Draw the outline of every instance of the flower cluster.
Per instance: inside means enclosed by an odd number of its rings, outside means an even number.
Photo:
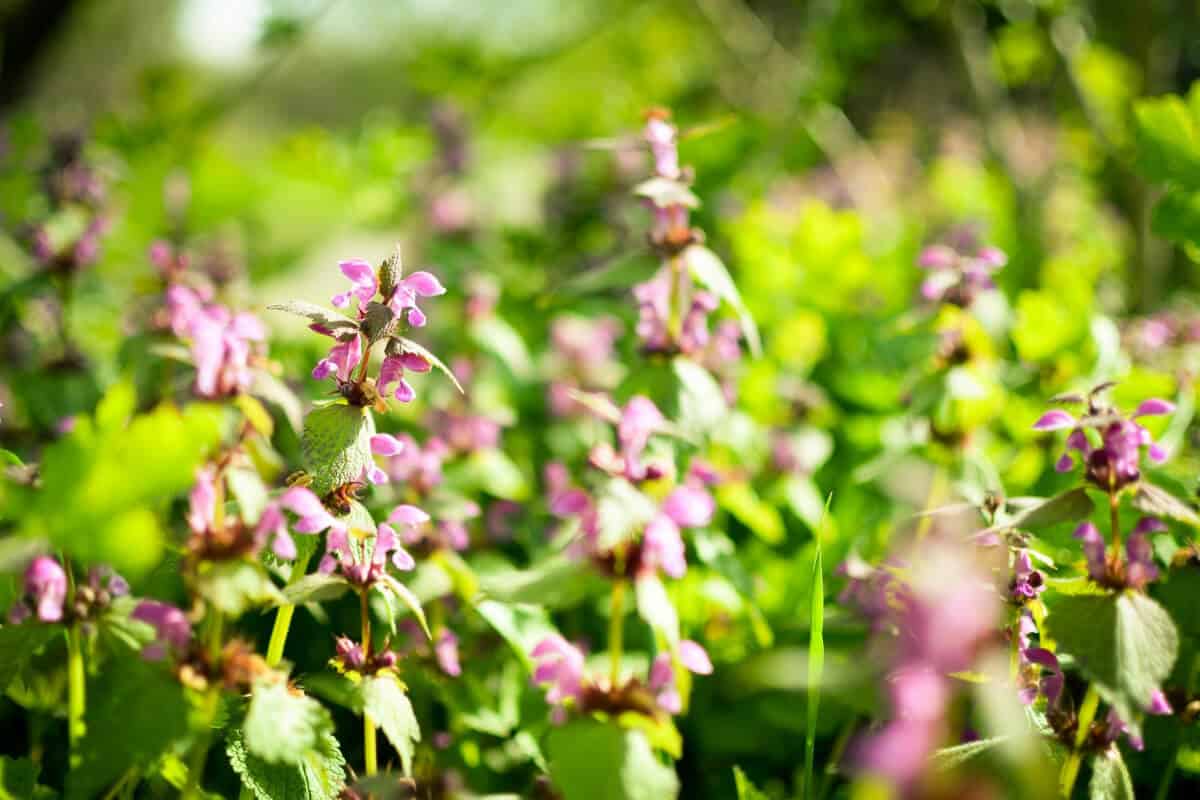
[[[1125,559],[1121,559],[1119,553],[1107,554],[1105,540],[1094,524],[1089,521],[1079,525],[1073,535],[1082,545],[1087,564],[1088,575],[1093,581],[1108,587],[1140,590],[1158,578],[1159,572],[1154,560],[1149,534],[1166,530],[1166,526],[1159,519],[1152,517],[1142,517],[1125,543]]]
[[[922,777],[930,756],[948,735],[947,717],[956,689],[950,674],[968,669],[993,638],[1000,597],[973,553],[958,543],[938,541],[923,543],[920,554],[911,560],[909,575],[901,587],[886,585],[887,596],[871,600],[866,606],[886,618],[874,621],[877,631],[896,631],[887,683],[892,712],[890,721],[860,739],[854,749],[853,761],[860,770],[880,777],[899,787],[909,789]]]
[[[1150,432],[1135,421],[1140,417],[1169,414],[1175,409],[1170,402],[1155,398],[1143,401],[1127,419],[1115,409],[1101,404],[1096,397],[1109,384],[1094,388],[1086,399],[1086,413],[1078,418],[1061,409],[1052,409],[1041,416],[1032,427],[1038,431],[1070,430],[1065,451],[1055,464],[1058,472],[1068,472],[1076,466],[1072,450],[1078,453],[1084,466],[1086,479],[1103,490],[1113,492],[1138,481],[1141,476],[1141,453],[1144,448],[1151,461],[1162,462],[1167,456],[1165,450],[1154,442]],[[1086,398],[1066,395],[1061,402],[1082,403]]]
[[[550,339],[553,350],[550,358],[549,371],[556,377],[550,382],[548,393],[550,410],[557,416],[567,416],[584,412],[584,407],[572,396],[575,391],[607,391],[613,389],[624,369],[614,357],[615,344],[621,330],[620,321],[608,316],[592,319],[574,315],[567,315],[555,319],[551,326]]]
[[[681,713],[683,702],[676,684],[676,664],[694,674],[707,675],[712,673],[713,665],[703,647],[692,640],[681,641],[674,656],[668,652],[660,652],[652,662],[645,682],[635,677],[620,685],[613,685],[586,673],[584,651],[557,634],[553,634],[538,642],[530,654],[538,662],[531,682],[546,687],[546,700],[553,707],[552,718],[559,723],[564,722],[568,709],[584,713],[595,710],[614,712],[633,711],[651,716],[662,714],[671,715]]]
[[[399,326],[423,327],[428,320],[418,305],[418,298],[442,295],[446,290],[430,272],[418,271],[400,278],[400,258],[396,253],[377,270],[362,260],[339,261],[339,269],[351,282],[351,288],[332,297],[333,306],[354,311],[354,317],[349,324],[328,324],[318,320],[310,326],[311,330],[336,340],[327,355],[317,363],[312,372],[313,379],[335,378],[344,396],[367,406],[377,395],[381,397],[391,394],[400,402],[410,402],[416,394],[404,376],[406,371],[427,372],[432,366],[426,357],[405,347],[404,342],[396,337]],[[372,344],[384,338],[388,339],[384,359],[372,394],[363,390]]]
[[[243,311],[235,311],[214,300],[214,291],[208,283],[197,280],[187,272],[188,259],[185,253],[173,251],[167,243],[159,241],[151,247],[150,259],[160,271],[167,284],[165,293],[166,325],[175,336],[187,342],[196,371],[194,390],[198,396],[206,398],[228,397],[248,390],[253,382],[253,367],[265,360],[266,331],[262,322],[253,314]]]
[[[922,250],[917,259],[917,265],[929,273],[920,286],[921,295],[930,302],[943,303],[966,308],[970,307],[982,292],[995,288],[993,274],[1007,263],[1007,256],[997,248],[977,245],[972,236],[954,244],[937,244],[929,246]]]
[[[86,221],[78,231],[64,237],[52,235],[53,225],[40,223],[29,224],[26,229],[26,240],[32,256],[49,271],[70,274],[93,264],[99,257],[101,244],[111,225],[111,221],[104,209],[108,192],[107,183],[101,172],[85,157],[85,139],[78,134],[65,134],[52,142],[50,159],[42,174],[42,183],[52,214],[78,210]]]

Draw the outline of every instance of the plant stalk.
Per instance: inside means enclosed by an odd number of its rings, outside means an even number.
[[[278,665],[282,659],[286,642],[296,607],[292,604],[286,604],[278,607],[270,638],[266,658],[267,665],[273,667]],[[288,584],[293,584],[305,575],[305,570],[311,557],[305,557],[294,562]]]
[[[86,682],[81,630],[78,623],[72,623],[67,630],[68,660],[68,730],[72,765],[77,764],[80,758],[79,745],[86,731],[85,717],[86,709]]]
[[[1086,740],[1097,711],[1100,697],[1093,683],[1089,685],[1078,714],[1078,724],[1073,749],[1063,766],[1060,776],[1060,786],[1062,797],[1068,800],[1072,794],[1082,761],[1082,747]]]
[[[610,656],[610,682],[612,687],[616,688],[620,678],[623,643],[624,598],[626,587],[624,580],[616,579],[613,584],[611,599],[610,614],[609,639],[608,643]]]
[[[376,775],[377,767],[376,725],[371,715],[364,710],[363,716],[364,732],[364,771],[367,776]],[[361,625],[362,631],[362,645],[365,658],[369,661],[372,655],[372,647],[370,617],[367,590],[360,592]]]

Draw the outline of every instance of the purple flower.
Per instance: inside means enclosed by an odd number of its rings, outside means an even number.
[[[434,646],[436,661],[443,672],[452,677],[457,677],[463,673],[459,659],[458,638],[452,631],[445,629],[439,635]]]
[[[143,600],[133,611],[131,618],[150,624],[156,631],[155,641],[145,646],[142,651],[142,657],[147,660],[155,661],[162,660],[169,653],[178,655],[186,652],[191,640],[191,626],[185,614],[175,606],[155,601]]]
[[[279,498],[279,505],[299,517],[295,527],[296,533],[315,534],[328,529],[345,529],[344,525],[335,519],[325,508],[315,493],[304,487],[297,486],[288,489]]]
[[[398,355],[387,356],[381,367],[378,383],[378,389],[381,394],[387,395],[393,383],[396,387],[393,397],[400,402],[411,402],[415,396],[415,392],[409,383],[403,377],[405,369],[420,373],[428,372],[431,368],[431,364],[422,357],[414,353],[403,353]]]
[[[1011,591],[1013,598],[1019,601],[1036,597],[1045,589],[1044,576],[1033,567],[1028,550],[1022,549],[1017,554],[1014,567],[1014,579]]]
[[[355,368],[362,361],[362,344],[359,335],[355,334],[337,343],[331,348],[326,357],[318,362],[312,371],[312,377],[317,380],[322,380],[331,376],[336,376],[337,380],[344,382],[349,381]]]
[[[995,288],[993,274],[1007,263],[1007,258],[1003,252],[994,247],[972,247],[970,243],[962,242],[964,246],[959,249],[942,244],[932,245],[922,250],[917,260],[918,267],[928,271],[929,275],[921,284],[921,295],[930,302],[941,302],[965,308],[970,307],[981,292]]]
[[[577,701],[582,695],[584,669],[584,654],[580,649],[569,643],[558,634],[553,634],[539,641],[530,654],[537,663],[532,679],[534,685],[549,684],[546,699],[551,705],[560,706],[570,701]]]
[[[64,570],[57,560],[49,556],[37,556],[28,566],[23,577],[23,596],[9,612],[10,622],[19,623],[33,614],[41,622],[48,623],[62,621],[64,614],[64,605],[67,593],[67,578]]]
[[[670,577],[680,578],[686,573],[687,567],[684,543],[678,526],[667,514],[659,514],[648,523],[644,532],[642,542],[642,563],[644,568],[648,570],[660,569]]]
[[[1125,585],[1139,590],[1158,578],[1159,571],[1153,560],[1153,550],[1148,534],[1167,530],[1165,525],[1158,518],[1144,517],[1139,522],[1126,542],[1126,560]]]
[[[216,469],[211,463],[198,468],[196,482],[189,494],[189,510],[187,516],[188,525],[192,532],[199,535],[204,535],[211,529],[214,523],[216,496]]]
[[[640,480],[646,477],[646,467],[641,461],[641,456],[649,441],[650,436],[658,430],[666,420],[653,402],[644,396],[639,395],[629,399],[622,412],[617,433],[626,475],[633,480]]]
[[[447,291],[434,275],[424,271],[416,271],[399,281],[392,296],[387,302],[397,316],[403,318],[407,309],[407,322],[416,328],[426,325],[426,317],[417,305],[417,298],[443,295]]]
[[[403,442],[391,434],[377,434],[370,437],[370,448],[372,453],[379,456],[388,457],[399,455],[403,449]],[[370,483],[378,485],[388,482],[389,476],[387,472],[375,465],[366,468],[366,478]]]
[[[335,658],[340,664],[344,670],[353,671],[361,671],[367,662],[362,645],[344,636],[338,636],[335,641]]]
[[[443,481],[442,466],[448,451],[446,445],[437,437],[431,438],[423,448],[409,434],[404,434],[397,438],[403,443],[403,450],[398,454],[389,458],[386,468],[392,479],[402,482],[422,495],[427,494]]]
[[[715,511],[715,503],[711,495],[704,489],[685,485],[675,488],[663,502],[662,511],[681,527],[699,527],[709,524]]]
[[[1078,419],[1064,411],[1055,409],[1044,414],[1033,426],[1036,431],[1072,430],[1066,441],[1066,450],[1056,463],[1056,471],[1068,472],[1075,466],[1072,451],[1078,452],[1084,460],[1087,479],[1103,490],[1119,489],[1140,479],[1140,452],[1144,447],[1152,461],[1160,462],[1168,456],[1161,446],[1155,443],[1148,430],[1133,421],[1136,417],[1172,413],[1174,405],[1164,400],[1155,398],[1143,401],[1128,419],[1119,418],[1115,410],[1097,406],[1094,396],[1098,390],[1094,390],[1089,403],[1087,416]],[[1098,429],[1101,446],[1095,447],[1085,431],[1089,426]]]
[[[1076,427],[1077,422],[1072,415],[1060,409],[1054,409],[1047,412],[1035,422],[1033,429],[1040,431],[1050,431]]]
[[[360,260],[347,260],[338,263],[340,271],[353,283],[351,289],[332,298],[332,304],[339,308],[344,308],[350,305],[352,299],[356,297],[360,308],[371,301],[378,290],[378,281],[375,271],[367,262]]]
[[[654,161],[654,168],[657,175],[673,180],[678,180],[682,174],[679,164],[677,146],[677,132],[675,126],[668,122],[665,114],[660,112],[649,117],[644,130],[644,137],[651,149]]]
[[[1161,689],[1157,689],[1152,692],[1150,701],[1146,709],[1147,713],[1154,715],[1169,715],[1174,713],[1172,707]]]

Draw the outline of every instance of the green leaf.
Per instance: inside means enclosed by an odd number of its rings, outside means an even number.
[[[44,449],[40,473],[43,488],[36,493],[21,530],[25,536],[44,538],[86,563],[106,563],[128,577],[138,577],[160,562],[165,538],[156,511],[166,508],[171,499],[192,485],[196,468],[220,438],[221,409],[211,405],[193,404],[182,411],[167,404],[134,418],[127,426],[102,430],[85,418],[79,420],[75,432]]]
[[[448,377],[460,393],[466,393],[454,374],[440,359],[417,342],[404,337],[394,336],[392,341],[397,343],[400,348],[401,352],[415,354],[423,358]]]
[[[756,324],[752,315],[742,299],[735,283],[721,259],[709,249],[699,244],[692,244],[680,255],[693,277],[720,299],[728,303],[738,315],[743,335],[746,340],[752,355],[757,358],[761,355],[761,342]]]
[[[284,587],[282,591],[282,601],[291,605],[300,605],[311,602],[322,602],[336,599],[349,591],[350,585],[345,579],[335,575],[328,575],[317,572],[307,575]]]
[[[28,758],[15,759],[7,756],[0,756],[0,800],[28,800],[34,797],[40,767]]]
[[[283,596],[260,565],[244,561],[233,561],[206,565],[197,577],[197,592],[215,608],[225,614],[235,617],[254,607],[262,605],[277,605],[283,602]]]
[[[777,509],[760,498],[748,482],[739,481],[723,483],[717,488],[716,497],[719,506],[727,511],[745,525],[759,538],[769,544],[777,544],[783,540],[786,532],[784,524]]]
[[[251,468],[233,467],[226,470],[224,474],[230,494],[237,502],[241,519],[248,524],[253,524],[258,520],[269,501],[267,488],[257,471]]]
[[[254,687],[243,726],[245,746],[250,753],[269,763],[283,763],[300,766],[313,754],[320,755],[324,737],[333,732],[333,723],[327,710],[315,700],[303,694],[293,694],[285,683],[268,684],[261,681]]]
[[[1183,100],[1177,96],[1169,95],[1158,98],[1142,100],[1135,104],[1138,158],[1141,168],[1150,179],[1166,183],[1180,183],[1192,187],[1200,187],[1200,133],[1197,129],[1196,120]]]
[[[1132,502],[1135,507],[1148,514],[1170,518],[1194,527],[1200,527],[1200,516],[1189,506],[1166,490],[1147,481],[1143,480],[1138,483],[1137,489]]]
[[[367,678],[362,683],[363,709],[383,731],[385,735],[400,755],[405,776],[411,776],[415,746],[421,739],[419,725],[408,697],[398,681],[393,676],[383,675]]]
[[[528,672],[532,672],[535,663],[530,655],[532,650],[543,638],[557,632],[550,620],[546,609],[539,605],[528,603],[517,603],[509,604],[489,599],[478,602],[475,607],[478,612],[497,633],[506,641],[523,664]]]
[[[1084,520],[1090,516],[1094,508],[1094,503],[1085,488],[1079,487],[1057,495],[1018,513],[1002,527],[1009,527],[1033,530],[1061,523]]]
[[[277,407],[282,413],[294,430],[298,432],[302,430],[303,422],[303,406],[298,396],[288,385],[275,376],[262,369],[253,371],[252,383],[249,390],[252,394]]]
[[[494,599],[515,604],[535,604],[551,609],[570,607],[576,605],[583,599],[605,588],[605,582],[587,563],[575,558],[560,554],[538,561],[527,570],[507,568],[479,573],[479,589],[482,594]]]
[[[80,745],[81,762],[67,776],[66,798],[90,799],[100,796],[101,790],[131,767],[145,768],[189,734],[188,715],[189,708],[182,685],[160,664],[154,664],[131,658],[109,662],[104,672],[87,686],[86,735]]]
[[[338,403],[311,411],[305,419],[301,442],[301,449],[304,469],[311,477],[310,488],[320,497],[336,488],[361,479],[363,472],[375,464],[370,448],[370,438],[375,432],[374,419],[368,409]]]
[[[480,347],[489,352],[504,364],[515,377],[522,380],[530,379],[534,373],[533,361],[525,342],[515,328],[502,318],[492,315],[475,320],[471,323],[470,332],[473,341]]]
[[[286,312],[308,318],[311,322],[333,330],[336,335],[358,331],[359,326],[358,322],[337,312],[329,310],[318,305],[304,301],[293,300],[283,303],[267,305],[267,309]]]
[[[234,403],[242,413],[245,419],[253,429],[267,439],[272,437],[274,430],[274,420],[261,401],[251,394],[241,393],[234,398]]]
[[[230,734],[226,744],[226,753],[233,771],[237,774],[256,800],[337,800],[345,781],[345,762],[336,739],[330,732],[322,734],[318,749],[311,752],[298,764],[270,763],[247,751],[241,731],[234,729]]]
[[[389,592],[401,601],[416,618],[421,628],[428,638],[432,641],[432,635],[424,612],[419,599],[409,588],[391,576],[385,574],[383,582],[380,586],[380,591]]]
[[[936,751],[932,758],[933,764],[940,770],[950,770],[958,768],[975,757],[982,755],[1003,744],[1007,741],[1005,737],[993,737],[942,748]]]
[[[447,481],[457,489],[469,495],[482,491],[499,498],[521,502],[528,499],[530,487],[519,466],[504,452],[495,447],[476,451],[447,470]]]
[[[706,369],[687,358],[679,357],[673,361],[673,369],[680,382],[678,395],[679,427],[687,437],[698,438],[711,434],[716,427],[728,417],[729,412],[722,389],[713,376]]]
[[[374,301],[367,304],[365,316],[361,325],[361,330],[372,344],[387,336],[391,335],[395,328],[397,317],[388,305]]]
[[[28,621],[22,624],[11,624],[0,627],[0,693],[4,692],[33,656],[54,638],[63,634],[63,627],[56,625],[45,624],[33,621]]]
[[[1178,632],[1168,613],[1154,600],[1138,592],[1124,592],[1114,595],[1073,595],[1055,597],[1047,621],[1050,633],[1057,643],[1059,653],[1070,655],[1087,677],[1093,681],[1102,698],[1109,702],[1135,733],[1140,733],[1140,719],[1152,696],[1171,671],[1177,656],[1179,644]]]
[[[7,449],[0,448],[0,464],[5,464],[11,466],[23,466],[23,461],[18,455]]]
[[[816,777],[814,762],[822,678],[824,665],[824,605],[823,560],[821,542],[822,527],[818,526],[814,539],[815,549],[811,574],[812,578],[808,664],[807,710],[805,752],[805,796],[810,800],[816,797]],[[828,500],[824,512],[828,515]]]
[[[1128,770],[1119,751],[1115,746],[1107,750],[1094,756],[1092,760],[1092,774],[1088,789],[1090,800],[1137,800]]]
[[[637,536],[658,512],[657,504],[627,481],[621,478],[612,478],[599,490],[597,502],[598,530],[598,547],[608,550]]]
[[[635,589],[638,613],[654,631],[663,637],[670,645],[673,651],[680,640],[679,620],[677,612],[668,595],[661,579],[655,574],[639,577],[635,582]]]
[[[673,768],[663,763],[654,753],[642,732],[591,719],[579,719],[550,731],[547,742],[549,769],[553,781],[565,800],[666,800],[677,797],[680,784]]]
[[[737,800],[771,800],[766,794],[755,787],[739,766],[733,768]]]

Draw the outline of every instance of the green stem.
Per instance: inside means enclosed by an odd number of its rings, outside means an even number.
[[[618,579],[613,582],[610,612],[609,640],[608,644],[610,656],[610,680],[612,688],[616,688],[620,678],[623,642],[624,597],[626,589],[625,580]]]
[[[372,776],[377,773],[376,725],[370,714],[364,711],[363,717],[364,727],[364,771],[367,776]],[[372,658],[371,647],[371,634],[370,617],[367,592],[365,588],[360,594],[361,625],[362,631],[362,645],[365,657],[368,661]]]
[[[295,610],[295,606],[291,604],[286,604],[279,607],[273,626],[266,656],[266,661],[269,666],[273,667],[278,665],[282,659],[286,642]],[[294,562],[288,584],[293,584],[305,575],[305,571],[310,557],[306,556],[302,559],[298,559]]]
[[[1090,683],[1080,708],[1073,750],[1064,764],[1060,776],[1060,786],[1062,797],[1067,799],[1071,797],[1082,761],[1082,747],[1086,740],[1097,711],[1100,697],[1094,685]]]
[[[80,626],[76,623],[69,627],[67,633],[68,655],[68,729],[72,764],[77,763],[80,756],[78,749],[86,730],[85,718],[86,706],[86,692],[85,669]]]

